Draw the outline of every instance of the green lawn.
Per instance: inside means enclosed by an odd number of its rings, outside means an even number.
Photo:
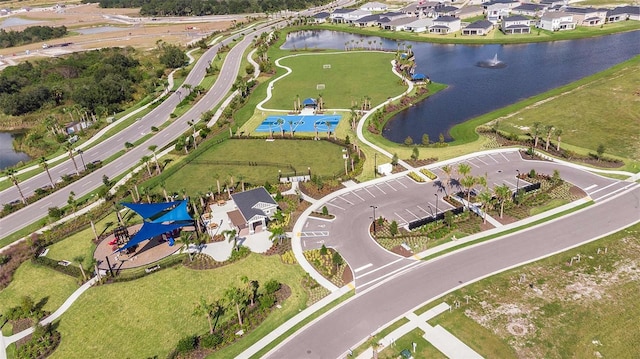
[[[200,191],[206,191],[210,188],[217,190],[216,177],[222,184],[233,176],[235,182],[239,182],[241,178],[246,182],[258,185],[264,184],[267,180],[272,183],[278,183],[278,169],[285,173],[293,172],[286,166],[279,166],[275,163],[290,164],[296,169],[298,174],[307,175],[309,166],[312,174],[317,174],[321,176],[332,176],[340,173],[344,166],[344,161],[342,157],[342,147],[326,141],[296,140],[276,140],[272,142],[261,140],[230,139],[223,142],[206,151],[174,174],[166,179],[166,190],[179,192],[183,187],[189,193],[196,193]],[[273,163],[273,166],[250,166],[248,162],[267,163]],[[235,165],[221,164],[215,161],[239,161],[244,163]]]
[[[548,101],[522,109],[515,115],[500,121],[500,128],[506,131],[522,134],[536,122],[552,125],[562,129],[561,142],[588,149],[595,153],[599,144],[604,144],[606,153],[632,159],[640,159],[640,105],[638,105],[638,83],[640,83],[640,55],[627,62],[625,66],[617,66],[614,71],[606,71],[604,76],[597,74],[577,89],[550,96]],[[557,144],[557,136],[551,135],[552,142]]]
[[[293,294],[282,304],[282,309],[275,309],[268,320],[274,327],[305,307],[307,296],[300,284],[304,273],[299,266],[283,265],[278,256],[265,256],[252,254],[248,257],[231,265],[212,270],[197,271],[179,267],[168,269],[135,281],[108,285],[91,288],[61,317],[59,329],[62,335],[61,344],[50,358],[85,358],[89,355],[104,358],[144,358],[156,355],[162,359],[174,348],[180,338],[195,333],[204,333],[208,328],[206,319],[192,316],[197,300],[201,297],[211,300],[222,297],[222,292],[231,285],[241,285],[239,278],[245,275],[262,283],[270,279],[275,279],[290,286]],[[224,318],[233,318],[234,311],[228,310]]]
[[[395,344],[382,350],[378,355],[378,358],[383,359],[394,359],[399,357],[401,351],[406,349],[410,351],[415,359],[423,358],[428,358],[433,359],[446,358],[446,356],[436,349],[433,345],[423,338],[424,333],[421,329],[417,328],[411,331],[404,336],[395,340]],[[416,352],[412,352],[412,343],[416,343]]]
[[[399,78],[391,72],[391,62],[394,58],[394,54],[379,52],[343,52],[341,53],[306,53],[280,60],[280,64],[292,68],[292,73],[275,83],[273,90],[273,96],[264,106],[265,108],[280,109],[293,109],[293,104],[296,96],[300,96],[300,101],[308,97],[317,98],[322,95],[325,109],[350,109],[355,103],[361,104],[364,96],[369,96],[373,107],[391,97],[397,96],[406,90],[406,86],[400,82]],[[316,84],[325,84],[325,90],[316,89]],[[330,65],[332,68],[325,69],[323,65]]]
[[[77,280],[67,275],[58,272],[52,269],[32,264],[30,260],[22,264],[17,270],[11,283],[5,288],[0,291],[0,313],[3,313],[7,308],[18,306],[23,296],[31,296],[35,303],[45,300],[44,310],[54,312],[78,287]]]

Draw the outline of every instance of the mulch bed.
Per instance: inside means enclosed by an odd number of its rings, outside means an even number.
[[[270,249],[266,250],[268,251],[263,254],[268,256],[273,255],[281,255],[288,251],[292,249],[291,244],[291,240],[289,239],[283,239],[282,244],[278,241],[275,242]]]
[[[428,165],[436,162],[439,160],[436,158],[430,158],[426,159],[419,159],[415,160],[411,159],[405,160],[405,162],[414,167],[420,167]]]
[[[404,257],[410,257],[414,255],[414,253],[410,251],[399,245],[394,247],[391,250],[393,253],[398,254]]]
[[[283,283],[278,291],[275,292],[276,302],[279,303],[283,303],[286,299],[290,297],[292,293],[291,288],[287,285]]]
[[[345,284],[349,283],[353,281],[353,275],[352,271],[348,265],[349,264],[345,264],[344,266],[344,270],[342,276],[342,280]]]
[[[572,186],[569,190],[571,194],[580,198],[586,197],[587,195],[587,193],[580,188],[576,186]]]
[[[11,322],[13,326],[13,334],[18,333],[29,328],[33,327],[33,320],[28,318],[22,318],[24,319],[19,319]],[[25,344],[31,340],[31,335],[27,335],[27,336],[21,339],[16,342],[16,347],[20,347]]]
[[[312,183],[306,182],[302,182],[298,184],[301,192],[315,199],[319,199],[327,195],[345,187],[342,184],[332,185],[328,183],[324,183],[322,189],[318,189],[317,186]]]

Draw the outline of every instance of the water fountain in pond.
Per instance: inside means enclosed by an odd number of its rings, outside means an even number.
[[[492,59],[483,61],[480,61],[475,65],[484,68],[488,68],[495,69],[507,67],[505,62],[499,60],[496,53]]]

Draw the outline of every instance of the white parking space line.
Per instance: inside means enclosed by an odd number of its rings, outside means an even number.
[[[504,180],[504,183],[508,184],[510,187],[514,187],[515,189],[516,185],[513,183],[512,183],[509,181]]]
[[[400,181],[401,180],[396,179],[396,183],[400,184],[402,186],[406,189],[409,188],[404,184]]]
[[[352,194],[358,198],[362,201],[366,201],[356,193],[355,192],[354,190],[353,192],[350,193]]]
[[[355,273],[357,273],[374,265],[372,263],[368,263],[368,264],[362,266],[355,269],[354,270]]]
[[[385,193],[382,189],[379,188],[377,184],[375,184],[374,187],[375,187],[379,190],[385,195],[386,195],[386,191]]]
[[[370,195],[374,198],[376,198],[376,196],[369,191],[366,187],[362,188]]]
[[[400,218],[401,221],[405,223],[408,223],[408,221],[406,220],[396,212],[394,212],[394,215],[399,218]]]
[[[499,163],[499,161],[498,161],[490,154],[487,156],[497,163]]]
[[[484,154],[483,156],[477,157],[476,158],[477,160],[481,162],[485,165],[489,165],[481,159],[481,157],[485,157]]]
[[[417,219],[420,219],[420,217],[415,214],[408,209],[405,209],[406,213],[407,212],[413,216]]]
[[[329,236],[329,232],[327,231],[310,231],[306,232],[302,232],[300,233],[300,237],[324,237]]]
[[[511,162],[510,161],[501,151],[500,154],[507,162]]]
[[[351,205],[353,205],[353,203],[349,201],[342,196],[338,196],[340,197],[336,197],[350,204]]]
[[[344,210],[346,209],[344,208],[343,208],[330,202],[326,202],[327,205],[330,205],[339,209]]]
[[[394,191],[398,191],[398,190],[394,188],[394,187],[390,185],[388,181],[387,182],[383,182]]]
[[[362,278],[368,275],[378,271],[396,263],[402,260],[403,260],[403,258],[399,258],[394,261],[386,264],[382,266],[365,273],[358,277],[358,278]]]
[[[420,206],[416,206],[417,208],[424,212],[428,214],[430,214],[430,212],[429,212]]]
[[[593,185],[587,187],[582,190],[587,191],[588,191],[592,189],[597,187],[598,186],[597,184],[593,184]]]

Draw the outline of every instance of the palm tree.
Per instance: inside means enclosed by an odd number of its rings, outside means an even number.
[[[290,121],[288,122],[290,127],[290,133],[292,138],[294,137],[293,126],[293,122],[292,120],[288,120]]]
[[[541,125],[540,122],[534,122],[533,127],[534,144],[534,148],[537,148],[539,134]]]
[[[247,285],[246,291],[247,291],[249,296],[250,304],[253,307],[255,303],[255,299],[257,296],[257,291],[259,287],[259,285],[258,281],[254,280],[249,280],[248,276],[242,276],[241,279],[242,282]]]
[[[217,173],[215,173],[213,177],[216,179],[217,189],[217,194],[220,195],[221,193],[220,178],[219,180],[220,175]]]
[[[156,167],[156,171],[159,175],[161,173],[161,169],[155,152],[158,146],[156,145],[152,145],[147,148],[152,152],[152,153]]]
[[[544,128],[547,134],[546,135],[545,151],[549,151],[548,150],[550,143],[550,139],[555,126],[552,125],[546,125]]]
[[[77,174],[79,177],[79,171],[73,153],[73,145],[67,142],[68,143],[65,143],[64,147],[68,152],[69,157],[72,161]]]
[[[41,157],[39,161],[40,165],[44,168],[48,176],[52,188],[55,188],[55,185],[53,181],[50,173],[49,168],[47,161],[47,160],[44,156],[42,157]]]
[[[246,298],[246,293],[242,289],[235,287],[229,287],[225,292],[225,296],[229,301],[230,303],[235,304],[237,314],[239,323],[240,327],[243,325],[240,306],[244,306]]]
[[[503,184],[503,185],[495,187],[494,190],[496,196],[500,204],[500,218],[503,218],[504,205],[506,201],[510,198],[512,194],[510,188],[505,184]]]
[[[331,123],[329,121],[325,121],[325,125],[327,126],[327,135],[328,137],[326,138],[330,139],[331,131]]]
[[[227,239],[228,243],[229,242],[233,241],[233,247],[237,249],[235,250],[238,250],[237,245],[237,230],[235,229],[229,229],[231,230],[226,230],[220,233]]]
[[[278,118],[275,124],[279,126],[281,130],[281,135],[283,139],[285,137],[284,133],[284,129],[283,126],[285,122],[284,121],[282,118]]]
[[[489,192],[485,190],[485,191],[480,192],[478,195],[478,199],[482,204],[483,212],[483,223],[486,223],[487,211],[490,204],[493,198],[490,192]]]
[[[277,225],[279,226],[273,226],[270,230],[271,234],[269,238],[272,242],[276,240],[276,239],[279,240],[280,245],[282,243],[282,239],[286,237],[285,232],[285,228],[281,225]]]
[[[18,191],[22,201],[26,206],[27,202],[27,201],[23,194],[19,185],[19,182],[16,176],[17,172],[15,169],[11,168],[5,170],[5,174],[12,182],[16,187]]]
[[[272,124],[270,123],[268,123],[269,131],[269,138],[273,139],[273,133]]]
[[[556,151],[560,152],[561,137],[563,130],[559,128],[556,128],[555,131],[555,136],[557,136],[557,142]]]
[[[193,134],[192,139],[193,137],[193,141],[194,149],[196,149],[197,148],[196,135],[197,137],[195,125],[197,123],[194,121],[189,120],[188,122],[187,120],[187,124],[191,126],[192,128]]]
[[[198,316],[204,315],[208,321],[209,327],[209,333],[212,334],[214,333],[214,329],[212,321],[213,314],[215,313],[215,303],[207,303],[205,299],[201,297],[199,302],[194,310],[193,315]]]
[[[465,176],[460,180],[460,184],[466,189],[467,197],[467,205],[470,210],[470,196],[472,187],[476,184],[476,178],[472,176]]]
[[[470,165],[466,163],[460,163],[457,168],[458,173],[463,177],[468,177],[466,176],[470,173],[471,169]]]
[[[168,193],[167,195],[166,187],[166,183],[163,181],[160,182],[160,187],[162,188],[163,194],[166,202],[169,202]]]
[[[319,137],[317,125],[318,125],[316,120],[315,122],[314,120],[314,124],[313,124],[315,132],[315,136],[314,140],[319,140]]]
[[[447,175],[447,180],[445,184],[445,187],[450,190],[450,186],[452,173],[453,168],[449,165],[446,165],[441,168],[443,172]],[[449,194],[447,193],[450,191],[446,191],[445,194],[448,198]]]
[[[148,174],[151,178],[152,175],[149,163],[150,158],[148,157],[150,156],[143,156],[140,160],[140,164],[145,164],[148,172]]]

